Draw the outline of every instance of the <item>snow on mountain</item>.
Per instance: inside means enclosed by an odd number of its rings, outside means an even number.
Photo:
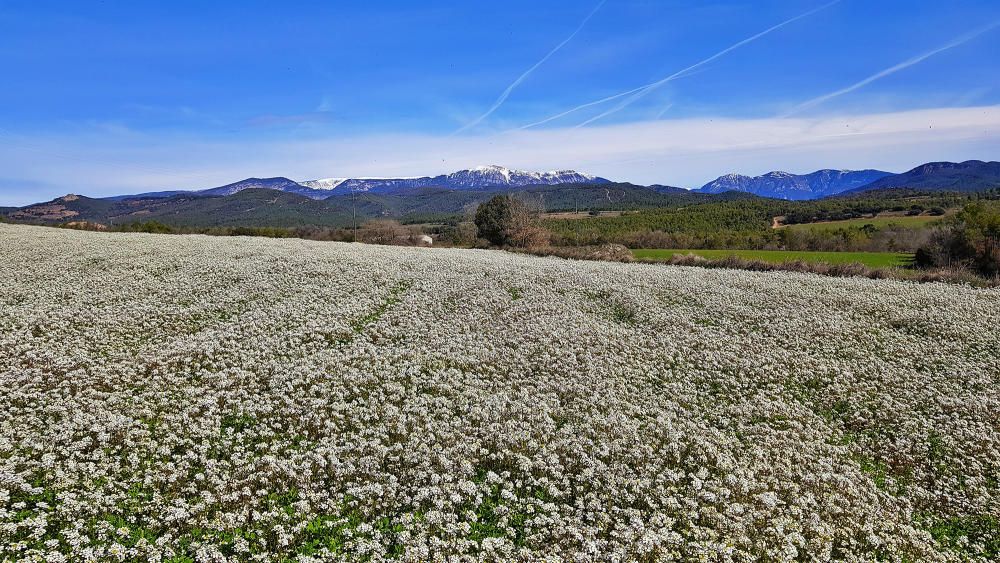
[[[237,182],[223,186],[199,191],[198,193],[203,195],[218,196],[228,196],[247,189],[272,189],[282,191],[292,191],[303,186],[289,179],[280,177],[275,178],[250,178]]]
[[[890,173],[874,170],[865,170],[857,171],[824,169],[809,174],[799,175],[781,171],[775,171],[755,177],[733,174],[724,175],[700,188],[698,192],[715,194],[730,191],[740,191],[773,198],[791,200],[802,200],[815,199],[832,195],[860,187],[890,175]]]
[[[390,193],[408,189],[434,187],[461,190],[511,188],[538,185],[548,185],[586,183],[610,183],[605,179],[569,170],[563,170],[544,172],[534,172],[510,169],[495,165],[489,165],[433,177],[391,178],[334,178],[301,182],[301,185],[320,190],[331,190],[341,193],[349,191],[381,193]]]
[[[318,190],[283,177],[273,178],[250,178],[227,185],[194,192],[200,195],[213,196],[228,196],[249,189],[271,189],[301,195],[315,199],[323,199],[329,195],[326,191]]]
[[[327,178],[325,179],[321,179],[299,182],[302,185],[313,189],[322,190],[331,190],[336,188],[349,179],[345,178]]]
[[[184,194],[192,194],[208,196],[229,196],[247,189],[272,189],[305,196],[314,199],[325,199],[334,195],[355,192],[391,193],[420,188],[442,188],[456,190],[488,190],[539,185],[611,183],[609,180],[569,170],[542,172],[533,172],[509,169],[499,166],[491,165],[437,176],[384,178],[370,177],[348,178],[328,178],[298,182],[283,177],[265,178],[250,178],[219,187],[189,192],[183,191],[152,192],[140,195],[146,198],[164,198]],[[110,199],[127,199],[141,196],[118,196]]]
[[[544,172],[534,172],[510,169],[495,165],[480,166],[470,170],[464,170],[435,178],[443,180],[449,187],[474,189],[482,187],[519,187],[533,185],[546,185],[584,183],[606,183],[607,181],[590,175],[578,173],[571,170],[564,170]]]

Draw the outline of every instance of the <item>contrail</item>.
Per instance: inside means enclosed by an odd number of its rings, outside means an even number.
[[[886,69],[845,88],[827,94],[799,104],[781,116],[788,117],[807,109],[814,107],[834,98],[861,88],[873,82],[917,64],[935,55],[963,44],[999,26],[1000,26],[1000,19],[987,26],[966,34],[943,46],[912,58]]]
[[[455,134],[460,133],[478,124],[495,112],[507,99],[515,88],[519,85],[539,67],[574,38],[585,26],[608,0],[601,0],[597,5],[580,24],[573,33],[547,53],[544,57],[518,77],[514,82],[509,85],[490,108],[483,114],[471,122],[457,130]]]
[[[640,87],[592,102],[586,103],[540,121],[521,127],[522,130],[546,123],[582,109],[627,96],[632,96],[608,111],[601,114],[582,123],[577,127],[581,127],[618,111],[626,107],[659,86],[676,79],[688,72],[711,62],[741,47],[796,21],[807,17],[841,2],[843,0],[835,0],[780,23],[741,41],[707,58],[665,78]]]
[[[715,60],[741,47],[792,23],[839,3],[842,0],[834,0],[828,3],[800,15],[784,21],[757,34],[738,42],[706,59],[694,64],[665,78],[644,87],[630,97],[609,110],[602,113],[581,123],[576,127],[582,127],[619,111],[623,109],[665,83],[676,79],[685,73]]]
[[[571,109],[549,117],[537,122],[531,123],[520,127],[519,129],[528,129],[539,125],[544,124],[585,108],[597,105],[635,93],[649,86],[641,86],[631,90],[577,106]],[[681,76],[676,77],[680,78]]]
[[[547,117],[543,120],[518,127],[518,129],[530,129],[535,126],[544,124],[570,114],[578,110],[598,105],[633,94],[644,88],[649,84],[645,86],[640,86],[631,90],[605,98],[584,104],[557,114]],[[683,78],[697,73],[693,72],[688,74],[678,73],[681,75],[676,78]]]
[[[601,104],[605,102],[620,98],[625,96],[642,90],[645,86],[624,92],[591,102],[577,106],[571,109],[536,122],[522,126],[520,129],[526,129],[547,123],[585,108]]]

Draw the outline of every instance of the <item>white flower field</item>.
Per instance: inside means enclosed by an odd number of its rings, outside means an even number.
[[[666,561],[993,560],[1000,549],[1000,292],[952,285],[538,258],[493,251],[403,248],[254,238],[115,234],[0,225],[0,561]]]

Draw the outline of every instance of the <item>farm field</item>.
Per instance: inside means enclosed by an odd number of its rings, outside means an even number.
[[[633,254],[639,260],[668,260],[676,255],[694,254],[707,259],[720,259],[732,256],[750,260],[757,260],[777,264],[795,261],[836,264],[860,263],[870,267],[895,267],[907,265],[912,258],[912,254],[900,253],[866,252],[832,252],[810,251],[758,250],[665,249],[634,249]]]
[[[989,561],[1000,555],[1000,357],[1000,290],[797,274],[561,260],[490,251],[385,247],[283,239],[95,233],[0,224],[0,560],[8,561],[535,561],[792,561],[796,560]]]
[[[811,223],[804,223],[788,225],[782,225],[778,228],[786,228],[794,230],[820,232],[831,231],[839,229],[859,228],[870,225],[880,229],[891,227],[919,228],[932,226],[941,222],[945,218],[941,216],[921,215],[916,216],[896,215],[880,215],[873,217]]]

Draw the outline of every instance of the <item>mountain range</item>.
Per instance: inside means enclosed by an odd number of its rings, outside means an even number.
[[[973,191],[981,191],[1000,187],[1000,162],[993,161],[989,162],[972,160],[959,163],[945,162],[935,162],[924,164],[904,173],[888,176],[845,193],[853,193],[892,188],[907,188],[917,190],[969,192]]]
[[[800,175],[779,171],[775,171],[754,177],[735,174],[724,175],[698,189],[699,192],[714,194],[730,191],[740,191],[771,198],[791,200],[808,200],[826,197],[865,186],[893,174],[877,170],[862,170],[858,171],[825,169],[808,174]]]
[[[617,182],[572,171],[526,172],[491,165],[433,177],[328,179],[299,182],[283,177],[248,179],[218,187],[191,191],[167,191],[103,198],[69,195],[47,202],[19,208],[0,208],[0,215],[14,221],[44,223],[91,222],[106,224],[153,220],[186,226],[341,226],[352,223],[354,212],[366,219],[385,217],[413,221],[437,221],[465,214],[497,193],[513,194],[537,209],[551,211],[624,211],[643,208],[681,206],[733,198],[758,197],[799,200],[851,195],[871,191],[900,188],[922,191],[977,191],[1000,188],[1000,162],[969,161],[960,163],[940,162],[924,164],[900,175],[876,170],[821,170],[803,176],[779,171],[753,177],[729,173],[694,191],[665,185],[642,186]]]
[[[496,165],[488,165],[432,177],[392,178],[332,178],[300,182],[303,186],[328,192],[359,192],[390,193],[417,188],[431,187],[458,190],[477,190],[495,188],[506,188],[539,185],[585,184],[609,184],[609,180],[569,170],[562,170],[546,172],[534,172],[510,169]]]
[[[284,177],[266,178],[250,178],[223,186],[201,190],[149,192],[134,195],[118,196],[111,199],[150,198],[171,197],[181,194],[193,194],[213,196],[228,196],[247,189],[269,189],[292,193],[319,200],[346,193],[369,193],[389,194],[424,188],[441,188],[451,190],[479,190],[512,189],[530,186],[579,184],[599,185],[612,183],[606,179],[569,170],[534,172],[510,169],[495,165],[463,170],[446,175],[402,178],[330,178],[297,182]]]
[[[110,198],[90,198],[78,195],[67,195],[54,200],[7,211],[10,220],[32,223],[58,223],[83,222],[116,225],[135,222],[156,221],[186,227],[266,226],[273,227],[318,226],[344,226],[352,224],[354,210],[360,219],[393,218],[410,222],[441,221],[474,212],[477,206],[497,194],[511,194],[538,210],[560,211],[575,210],[618,211],[700,203],[721,198],[752,197],[746,194],[701,194],[678,188],[662,193],[643,186],[617,183],[594,184],[531,185],[505,188],[471,189],[416,188],[390,193],[365,192],[355,193],[336,192],[321,200],[292,192],[297,184],[285,178],[252,179],[213,189],[165,196],[158,194]]]
[[[704,194],[718,194],[732,191],[785,200],[810,200],[880,188],[903,187],[925,190],[949,190],[964,191],[986,189],[1000,184],[1000,162],[967,161],[961,163],[939,162],[925,164],[901,174],[875,170],[842,170],[824,169],[803,175],[776,170],[759,176],[749,176],[733,173],[722,176],[693,191]],[[344,194],[405,194],[421,189],[482,192],[519,189],[532,186],[609,185],[615,183],[607,179],[570,170],[535,172],[510,169],[495,164],[434,176],[391,178],[330,178],[302,181],[296,181],[283,177],[246,179],[219,187],[189,191],[176,190],[117,196],[112,200],[163,198],[183,195],[228,196],[249,189],[270,189],[321,200]],[[646,187],[658,193],[678,193],[682,188],[656,184]]]

